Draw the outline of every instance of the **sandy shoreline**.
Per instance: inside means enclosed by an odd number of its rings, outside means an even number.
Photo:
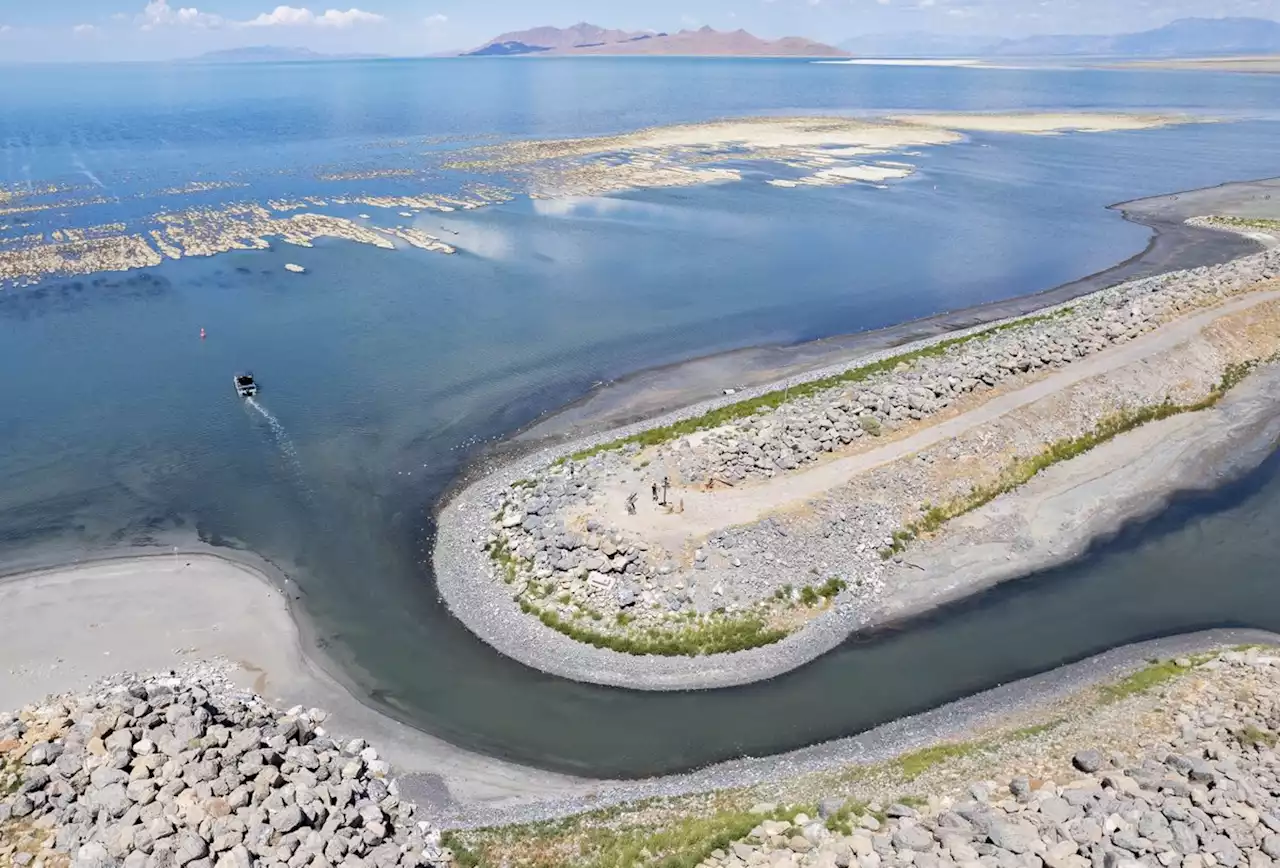
[[[353,690],[331,675],[322,654],[266,567],[244,563],[213,550],[101,558],[59,567],[48,567],[0,577],[0,708],[15,708],[49,694],[82,689],[99,679],[123,671],[158,672],[199,660],[223,658],[236,665],[236,681],[280,706],[319,706],[332,713],[331,730],[374,740],[387,759],[411,781],[414,798],[441,817],[482,810],[509,810],[548,798],[581,796],[599,784],[525,767],[466,751],[400,722],[364,703]]]
[[[52,693],[81,689],[98,678],[133,668],[143,672],[162,671],[203,658],[224,657],[238,664],[238,680],[283,707],[290,703],[321,707],[332,713],[327,727],[336,734],[368,738],[396,768],[404,794],[419,804],[424,816],[449,828],[473,828],[557,817],[636,800],[779,782],[814,773],[879,762],[939,740],[956,737],[1139,669],[1154,656],[1174,656],[1250,642],[1276,642],[1280,636],[1256,630],[1220,630],[1160,639],[1116,649],[840,739],[768,757],[746,757],[687,773],[636,781],[609,781],[573,778],[506,763],[456,748],[365,706],[320,670],[281,596],[264,574],[220,555],[181,553],[105,559],[11,575],[0,580],[0,656],[12,670],[0,671],[0,708],[16,708]],[[152,618],[163,614],[166,629],[156,632]],[[110,589],[94,588],[94,581],[110,581]],[[58,668],[49,668],[47,654],[60,661]]]

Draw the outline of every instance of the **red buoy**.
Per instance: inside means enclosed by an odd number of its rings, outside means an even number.
[[[206,332],[203,326],[200,330],[200,337],[203,341],[206,337]]]

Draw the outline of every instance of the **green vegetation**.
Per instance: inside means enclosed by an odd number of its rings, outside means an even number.
[[[800,591],[800,602],[807,607],[813,607],[821,603],[827,603],[848,587],[847,583],[838,577],[831,577],[823,584],[817,587],[807,586]]]
[[[870,814],[882,823],[886,818],[883,812],[871,812],[866,802],[850,799],[840,809],[828,817],[825,824],[828,829],[834,833],[845,835],[852,834],[854,828],[853,819],[859,816]]]
[[[1065,718],[1058,718],[1047,722],[1015,730],[1011,733],[1011,737],[1015,740],[1023,740],[1037,737],[1053,730],[1065,723]]]
[[[833,598],[843,591],[848,587],[847,582],[838,577],[831,577],[826,583],[817,589],[818,595],[825,599],[829,600]]]
[[[957,758],[966,757],[985,750],[991,746],[983,742],[960,742],[935,745],[899,757],[893,762],[901,774],[907,781],[912,781],[927,771],[941,764]]]
[[[570,864],[576,868],[694,868],[714,852],[749,834],[763,820],[774,819],[791,822],[802,809],[794,808],[768,815],[753,814],[736,806],[674,818],[669,814],[657,822],[650,817],[635,823],[629,815],[644,815],[644,803],[626,808],[596,811],[563,820],[463,833],[447,833],[443,842],[452,849],[459,865],[471,868],[518,864],[524,868],[561,868]]]
[[[539,608],[521,598],[520,605],[525,614],[536,615],[543,624],[577,641],[597,647],[633,655],[696,656],[745,650],[775,643],[789,635],[787,630],[770,627],[759,615],[749,614],[738,617],[712,616],[703,621],[674,629],[652,628],[626,635],[603,632],[567,621],[554,611]]]
[[[513,584],[518,576],[519,570],[525,563],[522,559],[518,558],[511,552],[505,539],[500,537],[496,542],[491,544],[489,548],[490,557],[498,565],[505,583]]]
[[[886,560],[905,550],[909,542],[924,534],[936,532],[946,522],[983,506],[1000,496],[1021,486],[1050,466],[1076,457],[1127,432],[1149,423],[1181,414],[1211,408],[1246,377],[1260,361],[1228,364],[1219,383],[1201,400],[1187,404],[1176,404],[1169,398],[1158,404],[1122,410],[1099,421],[1093,429],[1079,436],[1055,441],[1035,456],[1015,463],[989,484],[974,486],[969,494],[942,505],[929,506],[920,519],[893,533],[891,545],[881,550],[881,557]]]
[[[1274,748],[1280,739],[1275,732],[1260,729],[1254,726],[1250,725],[1235,733],[1236,738],[1242,746],[1253,747],[1258,750]]]
[[[987,339],[997,334],[1067,316],[1073,311],[1070,307],[1052,313],[1027,317],[967,335],[943,340],[922,348],[890,357],[824,378],[773,391],[759,396],[714,409],[702,415],[607,442],[580,451],[560,460],[584,460],[600,453],[620,449],[633,444],[643,447],[658,445],[684,435],[713,428],[748,417],[763,410],[775,409],[787,402],[812,396],[837,387],[865,381],[874,376],[892,371],[900,365],[908,365],[920,359],[943,356],[951,350],[972,342]],[[866,427],[869,423],[863,422],[864,429],[874,435],[878,433]]]
[[[974,741],[944,743],[899,756],[890,763],[909,783],[931,769],[956,759],[960,759],[995,750],[1004,744],[1026,740],[1040,736],[1066,723],[1064,718],[1056,718],[1047,722],[1013,730],[1000,736]],[[909,796],[898,800],[910,805]]]
[[[1104,702],[1116,702],[1137,694],[1143,693],[1161,685],[1187,672],[1188,668],[1179,666],[1172,660],[1165,661],[1151,661],[1149,665],[1111,684],[1105,685],[1100,689]],[[1202,654],[1189,657],[1192,667],[1200,665],[1217,655],[1211,654]]]
[[[1247,218],[1227,216],[1213,216],[1206,219],[1209,223],[1232,228],[1255,229],[1266,231],[1280,231],[1280,220],[1261,218]]]

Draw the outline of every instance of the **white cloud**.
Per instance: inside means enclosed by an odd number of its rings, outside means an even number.
[[[424,24],[429,27],[434,27],[441,26],[447,23],[449,19],[447,15],[439,13],[435,13],[426,17],[424,20]]]
[[[149,0],[140,18],[142,30],[151,30],[158,26],[175,25],[206,27],[217,27],[225,23],[221,16],[201,12],[193,7],[173,8],[168,5],[168,0]]]
[[[72,27],[72,35],[78,37],[89,37],[97,34],[98,29],[95,25],[89,24],[78,24]]]
[[[0,35],[8,34],[8,33],[12,32],[14,28],[10,25],[6,24],[0,24]]]
[[[344,11],[333,9],[317,14],[304,7],[291,7],[281,5],[270,13],[264,13],[244,23],[247,26],[316,26],[343,29],[359,24],[375,24],[386,21],[384,16],[354,8]]]
[[[149,0],[138,20],[143,30],[152,30],[162,26],[213,27],[257,27],[290,26],[325,27],[343,29],[359,24],[371,24],[386,21],[383,16],[354,8],[344,11],[332,9],[317,13],[306,7],[277,6],[274,10],[244,21],[231,20],[216,14],[203,12],[194,7],[174,7],[169,5],[169,0]]]

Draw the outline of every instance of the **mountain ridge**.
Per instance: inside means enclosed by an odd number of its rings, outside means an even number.
[[[1234,17],[1209,18],[1192,17],[1180,19],[1150,30],[1112,35],[1050,34],[1011,39],[975,36],[951,36],[923,33],[893,33],[858,36],[839,43],[840,47],[857,55],[920,57],[963,55],[986,57],[1054,57],[1087,56],[1139,58],[1159,58],[1280,53],[1280,22],[1264,18]]]
[[[504,33],[459,56],[515,56],[526,55],[580,56],[584,55],[607,56],[627,55],[638,56],[761,56],[836,57],[847,56],[841,49],[801,37],[785,37],[774,40],[761,39],[744,30],[718,31],[708,26],[695,30],[686,29],[673,33],[666,32],[613,30],[582,22],[566,29],[546,26]]]

